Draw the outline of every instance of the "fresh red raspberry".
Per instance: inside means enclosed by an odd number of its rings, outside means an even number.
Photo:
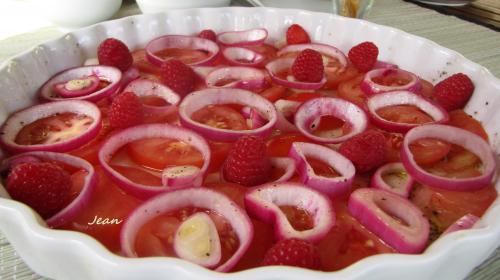
[[[472,94],[474,90],[474,85],[470,78],[466,75],[462,73],[458,73],[451,76],[440,82],[434,87],[432,95],[437,102],[444,108],[449,111],[462,108],[466,105]]]
[[[271,171],[271,165],[266,150],[265,140],[261,137],[253,136],[243,136],[236,141],[231,148],[223,166],[223,175],[225,180],[247,186],[253,186],[265,183],[269,179]]]
[[[292,238],[294,239],[286,239],[282,240],[277,243],[267,251],[262,262],[262,265],[283,265],[314,269],[320,269],[321,264],[319,253],[317,247],[311,243],[300,239]]]
[[[204,29],[206,30],[202,30],[198,35],[198,37],[210,40],[215,42],[216,40],[216,34],[213,30],[209,29]]]
[[[117,39],[113,38],[108,38],[99,45],[97,53],[99,64],[104,65],[113,66],[118,68],[123,72],[127,70],[133,63],[133,59],[131,54],[127,46],[121,41]]]
[[[110,107],[108,114],[110,126],[114,128],[125,128],[137,125],[142,123],[144,118],[143,105],[138,97],[134,93],[130,92],[126,92],[120,94],[114,98]]]
[[[292,75],[299,81],[306,82],[319,82],[323,79],[324,75],[324,67],[321,53],[311,49],[305,49],[299,53],[294,62],[291,68]]]
[[[286,36],[287,43],[288,45],[295,44],[304,44],[309,43],[311,42],[310,38],[308,34],[301,26],[297,24],[293,24],[287,29]]]
[[[375,130],[368,130],[349,139],[340,145],[339,152],[353,162],[358,172],[365,172],[371,170],[381,165],[385,162],[386,150],[386,140],[382,132]]]
[[[161,67],[160,75],[162,83],[167,86],[175,92],[182,96],[184,96],[194,90],[194,85],[196,76],[193,70],[188,66],[179,60],[177,59],[169,59],[162,64]]]
[[[45,219],[49,218],[64,208],[68,204],[70,197],[70,192],[72,185],[71,177],[68,173],[56,164],[47,162],[28,162],[15,165],[12,169],[7,178],[7,190],[12,199],[25,203],[31,207]]]
[[[351,48],[348,54],[348,56],[353,65],[359,70],[363,72],[366,72],[372,69],[377,61],[377,56],[378,58],[379,51],[377,47],[374,43],[370,42],[363,42]]]

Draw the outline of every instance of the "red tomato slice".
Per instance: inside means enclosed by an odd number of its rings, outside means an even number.
[[[98,152],[103,142],[108,136],[112,132],[109,124],[109,120],[106,116],[102,121],[102,127],[98,135],[92,140],[86,144],[76,149],[69,152],[69,154],[82,158],[86,160],[93,165],[99,164],[98,156]]]
[[[455,191],[436,188],[417,184],[410,198],[413,203],[422,210],[426,217],[430,219],[437,227],[440,232],[444,230],[458,219],[466,214],[472,213],[480,218],[497,197],[497,193],[493,185],[474,191]]]
[[[270,87],[261,92],[260,95],[268,100],[272,102],[274,102],[283,97],[287,91],[286,87],[274,85]]]
[[[407,105],[397,105],[391,106],[384,107],[378,110],[377,109],[377,114],[381,117],[389,121],[400,123],[417,124],[421,124],[428,123],[433,121],[432,117],[415,106]]]
[[[372,80],[376,83],[380,85],[389,86],[402,86],[406,85],[411,81],[407,75],[403,75],[398,72],[391,72],[391,73],[381,76],[377,76],[372,78]]]
[[[400,152],[401,146],[403,139],[403,135],[399,133],[391,133],[383,131],[382,132],[386,139],[386,160],[389,162],[396,162],[400,161]]]
[[[435,163],[443,159],[449,153],[451,149],[451,145],[447,142],[436,139],[430,138],[426,138],[415,141],[409,145],[410,149],[417,164],[422,165],[430,165]]]
[[[457,127],[464,129],[476,134],[484,139],[488,142],[488,135],[484,129],[481,123],[460,109],[449,112],[450,120],[448,124]]]
[[[422,86],[420,93],[422,95],[425,97],[430,98],[432,98],[433,84],[428,81],[421,78],[420,77],[420,81]]]
[[[319,93],[309,92],[305,92],[303,93],[299,93],[293,94],[284,98],[284,99],[292,101],[303,102],[316,98],[324,96],[323,95]]]
[[[96,167],[96,171],[99,178],[98,183],[90,201],[85,210],[78,214],[73,220],[69,221],[64,225],[59,228],[61,229],[74,230],[88,234],[98,240],[112,252],[119,253],[121,249],[119,239],[121,227],[128,214],[142,202],[134,197],[125,193],[109,179],[99,167]],[[100,224],[95,223],[101,217]],[[112,224],[101,224],[106,222]]]
[[[191,165],[201,167],[203,164],[203,158],[200,152],[192,146],[184,142],[171,139],[161,138],[148,138],[130,142],[126,147],[128,154],[133,161],[145,167],[160,170],[170,166]]]
[[[176,48],[169,48],[158,51],[154,54],[164,59],[175,58],[181,61],[186,64],[195,63],[207,59],[209,55],[209,53],[205,51],[192,49]]]
[[[227,157],[228,154],[232,145],[229,143],[217,142],[209,141],[209,144],[211,153],[211,157],[210,164],[208,168],[208,173],[211,173],[219,170]]]
[[[350,131],[350,125],[341,119],[335,117],[330,115],[321,116],[317,126],[312,132],[312,134],[321,137],[329,138],[338,137],[344,135]]]
[[[360,88],[361,81],[362,81],[365,75],[359,74],[353,78],[346,81],[341,82],[338,87],[338,91],[337,93],[338,97],[342,98],[346,100],[354,103],[363,108],[365,107],[365,103],[366,97],[364,93]]]
[[[160,176],[156,176],[146,171],[139,168],[126,166],[115,165],[111,165],[111,167],[124,176],[133,182],[145,185],[152,186],[162,186],[161,174],[157,174]]]
[[[278,157],[283,157],[287,156],[291,146],[294,142],[311,142],[313,141],[299,133],[289,133],[285,134],[282,134],[271,137],[266,143],[267,147],[267,151],[269,156]]]
[[[340,176],[340,172],[339,174],[333,167],[322,161],[311,157],[306,157],[306,159],[309,164],[313,169],[315,174],[319,175],[317,176],[329,177],[331,178]]]
[[[345,68],[331,67],[325,67],[325,73],[327,81],[323,87],[325,89],[337,89],[340,83],[350,80],[354,78],[358,75],[360,75],[359,71],[354,67],[350,65]]]
[[[336,215],[336,224],[324,239],[318,243],[321,260],[324,270],[329,271],[335,271],[346,267],[366,257],[377,254],[384,253],[394,253],[395,250],[388,246],[375,235],[367,230],[354,218],[348,213],[345,204],[341,202],[335,203]]]
[[[295,206],[283,205],[284,206],[279,206],[280,210],[284,213],[290,223],[295,230],[302,231],[312,229],[314,226],[314,222],[313,218],[306,210],[302,209],[299,208]]]
[[[233,109],[230,105],[209,105],[193,113],[191,117],[194,121],[213,127],[222,129],[237,130],[246,130],[248,129],[246,121],[238,110]]]
[[[37,120],[32,123],[28,124],[21,129],[16,137],[15,142],[22,145],[47,144],[52,144],[70,139],[78,136],[85,132],[94,122],[93,118],[83,115],[79,115],[67,112],[69,113],[62,113]]]
[[[133,62],[133,66],[135,67],[141,72],[154,75],[155,77],[159,77],[160,68],[150,63],[147,59],[146,55],[146,51],[143,49],[139,49],[132,52]]]

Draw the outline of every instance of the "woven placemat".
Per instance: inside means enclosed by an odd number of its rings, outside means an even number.
[[[444,15],[432,10],[401,0],[376,0],[375,6],[367,18],[372,22],[395,27],[416,35],[427,38],[437,43],[460,53],[469,59],[487,67],[495,76],[500,77],[500,33],[488,28],[450,16]],[[37,279],[47,279],[37,275],[28,268],[2,234],[0,232],[0,280],[16,279],[20,280]],[[62,32],[55,27],[46,27],[33,33],[21,35],[0,41],[0,63],[12,56],[43,42],[61,36]],[[485,262],[471,273],[467,280],[491,280],[500,279],[500,248]],[[115,17],[120,17],[140,13],[134,2],[126,1],[123,7]],[[237,4],[245,4],[244,0],[238,0]]]

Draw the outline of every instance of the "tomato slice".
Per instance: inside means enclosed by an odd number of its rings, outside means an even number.
[[[312,229],[314,226],[314,222],[313,217],[305,210],[294,206],[286,205],[282,205],[284,206],[279,206],[280,210],[284,213],[292,227],[298,231],[302,231]]]
[[[246,121],[238,110],[235,109],[228,105],[209,105],[193,113],[191,117],[194,121],[213,127],[222,129],[237,130],[246,130],[248,129]]]
[[[121,249],[120,242],[120,231],[124,220],[129,214],[134,209],[142,202],[134,197],[125,193],[108,178],[101,168],[95,166],[99,180],[92,196],[84,211],[80,212],[75,218],[60,227],[60,229],[75,230],[85,233],[97,239],[112,252],[119,253]],[[99,224],[96,220],[101,219]]]
[[[286,87],[274,85],[270,87],[261,92],[260,95],[268,100],[272,102],[274,102],[283,97],[287,91]]]
[[[384,119],[394,122],[401,123],[416,124],[420,124],[429,123],[433,121],[432,117],[415,106],[407,105],[396,105],[384,107],[378,110],[377,109],[377,114]]]
[[[383,131],[382,132],[386,139],[386,160],[389,162],[396,162],[400,161],[400,154],[401,146],[403,139],[403,135],[399,133],[391,133]]]
[[[346,81],[341,82],[338,87],[337,95],[341,98],[351,102],[363,108],[365,107],[366,96],[360,88],[361,81],[364,79],[364,75],[360,74],[353,78]]]
[[[313,141],[299,133],[288,133],[286,134],[282,134],[271,137],[266,143],[267,147],[267,151],[269,156],[278,157],[287,157],[292,144],[295,142],[307,142],[311,143]]]
[[[439,232],[443,231],[458,219],[466,214],[473,214],[479,217],[483,215],[484,213],[497,197],[497,193],[493,185],[474,191],[455,191],[442,189],[416,184],[412,193],[410,199],[415,205],[421,209],[424,214],[437,228]]]
[[[360,73],[355,67],[349,65],[345,68],[331,67],[325,67],[325,75],[327,80],[324,86],[322,87],[325,89],[337,89],[341,83],[352,79],[361,74]]]
[[[211,157],[210,164],[208,168],[208,173],[214,172],[219,170],[224,162],[228,155],[232,145],[229,143],[220,142],[208,141],[211,153]]]
[[[303,102],[305,102],[315,98],[322,97],[323,95],[319,93],[311,92],[305,92],[301,93],[296,93],[286,97],[284,99],[292,101]]]
[[[161,138],[148,138],[131,142],[126,145],[126,150],[131,159],[137,163],[145,167],[160,170],[170,166],[191,165],[201,167],[204,161],[200,152],[192,146],[184,142],[171,139]]]
[[[160,69],[160,68],[156,66],[149,62],[146,56],[146,52],[145,49],[139,49],[132,52],[133,62],[133,66],[135,67],[141,72],[153,75],[155,77],[159,77]]]
[[[338,137],[344,135],[350,131],[350,125],[343,120],[330,115],[325,115],[320,117],[317,127],[312,130],[312,134],[321,137],[327,138],[331,138]]]
[[[86,131],[95,122],[92,118],[85,115],[79,115],[67,112],[43,118],[26,125],[21,129],[16,137],[15,142],[21,145],[52,144],[71,139],[80,135]]]
[[[155,53],[155,55],[160,57],[164,59],[175,58],[181,61],[186,64],[190,64],[198,62],[207,59],[210,54],[208,52],[201,50],[190,49],[184,48],[166,48]]]
[[[484,129],[481,123],[460,109],[449,112],[450,120],[449,125],[461,128],[469,131],[476,134],[484,139],[488,142],[488,135]]]
[[[433,99],[432,98],[433,87],[434,87],[432,83],[424,79],[420,78],[421,85],[422,87],[420,91],[420,94],[427,98]]]
[[[133,182],[145,185],[152,186],[162,186],[161,172],[155,175],[142,169],[135,167],[115,165],[111,165],[112,168]]]
[[[416,141],[410,144],[409,147],[417,164],[422,165],[430,165],[435,163],[443,159],[449,153],[451,149],[451,145],[447,142],[438,139],[430,138],[424,138]]]
[[[106,116],[102,121],[102,127],[99,133],[96,137],[86,144],[76,149],[69,152],[69,154],[82,158],[86,160],[93,165],[99,164],[98,156],[98,152],[103,142],[108,136],[112,132],[109,124],[109,120]]]

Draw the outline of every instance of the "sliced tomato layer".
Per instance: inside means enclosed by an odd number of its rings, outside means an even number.
[[[181,61],[186,64],[190,64],[202,61],[208,58],[210,53],[200,50],[191,49],[173,48],[169,48],[158,51],[154,54],[164,59],[175,58]]]
[[[274,136],[267,140],[267,149],[268,155],[276,157],[287,157],[292,144],[295,142],[313,142],[308,138],[299,133],[288,133],[286,134],[282,134]]]
[[[16,137],[15,142],[21,145],[52,144],[67,140],[78,136],[85,132],[92,125],[94,121],[91,117],[68,112],[66,113],[62,113],[36,120],[32,123],[26,125],[21,129]]]
[[[364,108],[365,104],[366,96],[362,90],[360,89],[360,85],[363,79],[364,79],[364,75],[360,74],[351,79],[341,82],[338,87],[337,95],[341,98],[351,102],[363,108]]]
[[[209,105],[195,112],[191,116],[192,120],[213,127],[222,129],[235,130],[247,130],[248,128],[245,118],[242,115],[239,110],[234,109],[231,105]]]
[[[433,118],[426,113],[422,111],[422,110],[415,106],[407,105],[396,105],[394,106],[390,106],[384,107],[378,110],[377,109],[377,114],[381,117],[389,121],[400,123],[417,124],[421,124],[433,122]]]

